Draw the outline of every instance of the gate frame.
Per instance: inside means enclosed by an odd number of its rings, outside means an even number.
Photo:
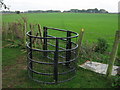
[[[72,78],[66,79],[68,80],[58,81],[58,75],[61,75],[74,71],[76,72],[76,66],[75,69],[70,70],[66,72],[58,73],[58,64],[66,64],[64,65],[69,66],[70,62],[74,62],[74,61],[76,62],[78,57],[77,52],[78,46],[77,42],[75,43],[70,40],[73,38],[77,38],[79,34],[75,32],[66,30],[59,29],[46,27],[43,27],[43,37],[33,36],[31,31],[29,31],[28,30],[27,35],[29,38],[29,42],[27,44],[27,48],[28,50],[29,48],[27,57],[28,61],[28,71],[31,73],[28,73],[29,77],[35,81],[42,83],[49,84],[55,84],[60,83],[71,80],[71,79],[75,77],[73,76]],[[48,63],[44,62],[36,61],[32,59],[32,51],[42,51],[45,58],[47,58],[47,52],[54,52],[54,62],[52,63]],[[51,74],[45,73],[41,73],[33,70],[33,67],[32,62],[38,63],[41,64],[45,64],[54,65],[54,72]],[[54,78],[54,82],[49,82],[39,81],[33,78],[33,73],[44,75],[53,75]],[[44,43],[43,41],[43,50],[35,49],[32,48],[32,38],[43,39]],[[67,37],[55,37],[50,35],[49,36],[47,32],[48,30],[49,29],[60,31],[67,32]],[[56,46],[55,50],[47,50],[47,40],[50,39],[55,39],[56,43],[56,45],[55,46],[53,45],[55,48]],[[64,62],[58,62],[59,52],[66,52],[66,61]],[[66,45],[66,49],[62,50],[60,50],[58,49],[62,47],[59,47],[59,40],[67,41]],[[73,50],[77,51],[75,52],[76,56],[75,58],[71,60],[71,57],[68,57],[68,55],[71,56],[71,51],[73,51]],[[76,45],[74,46],[76,47],[72,48],[72,44]],[[72,33],[76,35],[74,36],[70,35],[73,34]]]

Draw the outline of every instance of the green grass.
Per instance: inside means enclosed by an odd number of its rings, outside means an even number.
[[[118,31],[118,15],[116,14],[101,14],[79,13],[33,13],[31,14],[4,14],[2,18],[2,21],[5,23],[10,22],[14,22],[21,18],[21,16],[26,17],[27,17],[28,23],[37,24],[41,24],[41,26],[45,26],[57,28],[71,30],[79,33],[82,27],[83,29],[84,27],[85,31],[84,37],[83,41],[85,42],[86,41],[90,42],[90,43],[94,41],[95,43],[97,40],[97,38],[101,38],[101,37],[106,39],[110,45],[110,49],[111,48],[114,40],[115,32],[117,29]],[[63,36],[63,33],[53,31],[52,30],[50,34],[52,34],[56,36]]]
[[[3,51],[4,52],[3,55],[3,74],[2,72],[3,76],[2,79],[3,84],[3,88],[110,88],[111,86],[111,81],[107,81],[105,77],[96,73],[80,68],[78,68],[76,77],[72,80],[68,82],[63,83],[55,85],[51,85],[41,84],[33,81],[28,78],[28,76],[26,66],[26,54],[23,55],[21,51],[19,49],[15,48],[11,49],[12,50],[11,53],[9,48],[4,48]],[[8,56],[5,55],[9,55],[9,59]]]
[[[5,15],[5,13],[2,18],[3,20],[3,22],[11,22],[15,21],[21,17],[22,16],[26,16],[28,19],[28,23],[38,24],[38,23],[42,25],[42,26],[46,26],[51,27],[65,29],[71,30],[79,33],[81,28],[84,28],[85,30],[85,35],[84,39],[86,40],[93,41],[97,38],[99,37],[103,37],[107,39],[110,43],[111,42],[113,41],[115,32],[118,28],[118,19],[117,14],[93,14],[77,13],[35,13],[31,14],[19,14],[21,15],[15,14],[9,14]]]
[[[118,19],[117,14],[96,14],[76,13],[34,13],[32,14],[19,14],[21,15],[15,14],[4,14],[2,18],[4,23],[15,21],[20,18],[20,15],[28,17],[28,23],[38,24],[38,23],[42,25],[43,26],[45,26],[57,28],[71,30],[79,33],[81,28],[85,28],[84,42],[88,40],[89,43],[97,40],[97,38],[101,37],[106,39],[109,43],[111,47],[114,39],[115,32],[118,28]],[[79,68],[77,71],[77,74],[75,79],[71,80],[71,81],[56,85],[47,85],[41,84],[34,82],[28,78],[26,70],[26,54],[23,54],[19,48],[3,48],[3,53],[2,57],[3,65],[3,87],[7,87],[26,88],[104,88],[111,87],[111,81],[108,80],[103,76],[90,71]],[[64,33],[54,32],[52,31],[51,35],[52,34],[58,36],[62,36],[63,34]],[[7,43],[3,44],[4,45]]]

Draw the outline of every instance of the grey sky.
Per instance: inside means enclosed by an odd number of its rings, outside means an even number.
[[[4,0],[4,2],[11,8],[9,9],[14,11],[17,10],[23,11],[30,10],[60,10],[64,11],[62,10],[77,9],[87,9],[92,8],[105,9],[110,12],[117,12],[118,10],[118,1],[120,1],[120,0]]]

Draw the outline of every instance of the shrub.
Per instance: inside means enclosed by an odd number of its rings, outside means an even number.
[[[104,38],[99,38],[97,43],[96,44],[95,48],[94,49],[95,52],[98,52],[102,54],[107,50],[109,46],[107,42]]]
[[[109,59],[109,54],[111,54],[107,51],[108,47],[108,43],[107,42],[103,43],[102,41],[98,41],[96,44],[95,42],[91,43],[87,42],[83,43],[81,48],[80,52],[79,56],[80,54],[79,59],[81,60],[77,63],[81,64],[85,62],[87,60],[98,62],[103,63],[107,63]],[[97,51],[97,48],[99,48],[99,51]],[[106,48],[103,50],[104,49],[101,50],[101,48]],[[101,44],[102,42],[103,44],[104,45]],[[106,53],[103,53],[104,51]],[[99,52],[103,52],[101,53]]]
[[[120,88],[120,76],[118,75],[114,77],[113,76],[113,80],[112,87],[116,88]]]

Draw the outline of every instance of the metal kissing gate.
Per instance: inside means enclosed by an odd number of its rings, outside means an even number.
[[[27,54],[28,70],[28,74],[31,79],[38,82],[48,84],[55,84],[64,82],[70,80],[75,77],[76,73],[77,61],[77,54],[78,44],[76,44],[76,39],[78,36],[78,34],[76,32],[65,30],[58,29],[46,27],[43,27],[43,35],[42,37],[37,35],[33,35],[32,32],[32,31],[27,32],[28,39],[27,44]],[[60,37],[63,36],[65,37]],[[51,32],[51,36],[50,34]],[[56,35],[58,36],[55,36]]]

